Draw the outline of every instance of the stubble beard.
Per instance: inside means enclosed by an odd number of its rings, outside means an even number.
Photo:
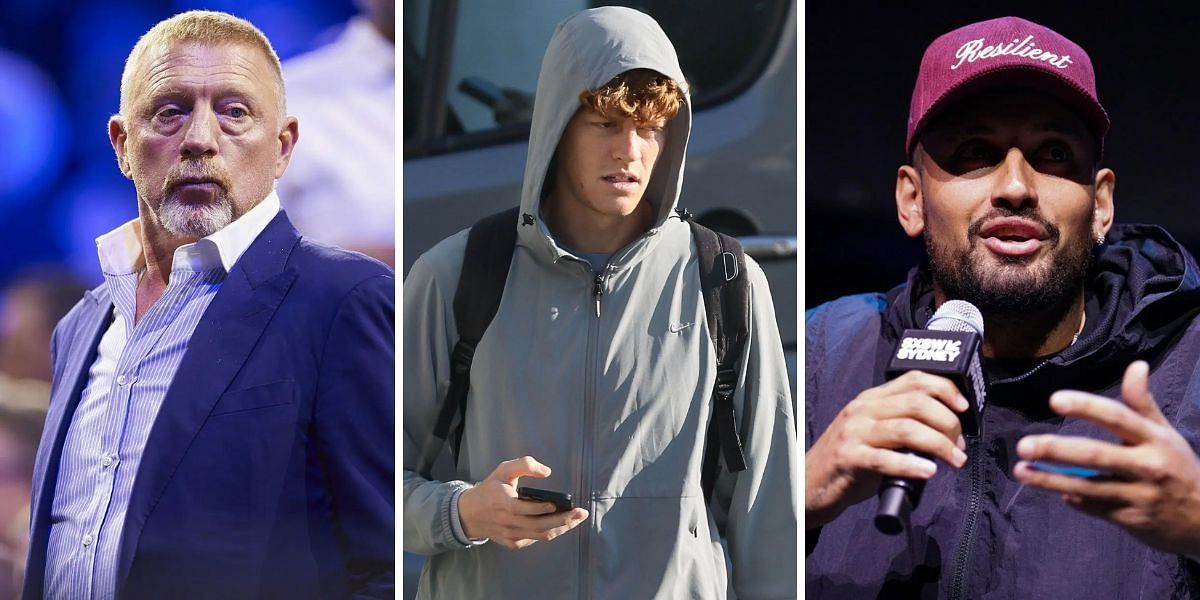
[[[998,265],[983,257],[977,233],[988,216],[973,222],[968,232],[969,246],[963,249],[951,248],[926,235],[925,240],[933,280],[948,299],[964,300],[978,307],[984,315],[1002,318],[1012,318],[1065,310],[1082,289],[1093,259],[1090,236],[1077,236],[1075,241],[1061,247],[1058,227],[1042,219],[1040,215],[1023,212],[1016,215],[1036,220],[1046,228],[1049,234],[1047,241],[1051,246],[1050,260],[1039,265],[1030,265],[1027,259],[1003,257]]]

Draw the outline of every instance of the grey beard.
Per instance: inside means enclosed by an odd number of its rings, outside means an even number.
[[[213,204],[187,205],[168,194],[156,212],[159,221],[166,230],[177,236],[200,238],[206,237],[230,224],[233,219],[232,202],[222,194]]]

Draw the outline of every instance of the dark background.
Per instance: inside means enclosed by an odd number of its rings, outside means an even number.
[[[189,9],[221,10],[248,19],[264,31],[283,60],[332,40],[343,22],[357,12],[351,0],[0,0],[0,287],[31,268],[64,268],[91,285],[101,281],[94,239],[137,215],[134,185],[120,175],[107,135],[107,118],[118,110],[120,77],[126,57],[141,34],[162,19]]]
[[[908,106],[919,63],[926,46],[937,36],[968,23],[1003,16],[1018,16],[1049,27],[1079,44],[1088,52],[1096,72],[1098,95],[1112,122],[1101,164],[1116,171],[1116,221],[1162,224],[1194,253],[1200,248],[1200,197],[1196,190],[1196,174],[1200,172],[1200,70],[1194,67],[1200,55],[1200,8],[1179,4],[1120,6],[1043,3],[919,3],[809,2],[805,9],[805,105],[805,180],[804,185],[805,309],[845,294],[890,289],[925,255],[921,240],[906,238],[895,217],[894,184],[897,167],[905,162],[904,143]]]

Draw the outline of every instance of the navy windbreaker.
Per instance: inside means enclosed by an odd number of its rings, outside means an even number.
[[[1088,422],[1056,416],[1048,407],[1049,394],[1060,389],[1077,389],[1117,398],[1124,369],[1134,359],[1150,362],[1150,388],[1163,412],[1195,449],[1200,448],[1200,326],[1200,274],[1193,258],[1163,229],[1148,225],[1118,225],[1097,253],[1086,287],[1086,327],[1077,342],[1047,360],[1033,361],[1002,379],[991,374],[980,436],[966,436],[968,461],[960,470],[941,463],[912,516],[911,529],[901,536],[886,536],[874,529],[875,498],[853,506],[829,524],[807,533],[806,598],[1075,598],[1200,598],[1200,565],[1191,558],[1151,550],[1118,527],[1068,507],[1056,493],[1019,485],[1012,475],[1017,443],[1024,435],[1043,433],[1089,436],[1114,442],[1114,436]],[[848,296],[815,308],[806,313],[805,398],[807,450],[843,407],[861,391],[883,383],[886,359],[904,328],[921,328],[935,309],[927,271],[925,267],[913,269],[907,282],[885,294]]]

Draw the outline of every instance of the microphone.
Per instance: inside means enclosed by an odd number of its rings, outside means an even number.
[[[918,370],[952,380],[969,403],[968,410],[959,415],[964,433],[976,435],[979,430],[981,412],[985,404],[986,386],[982,372],[980,353],[984,330],[982,314],[975,306],[966,301],[951,300],[942,304],[928,322],[925,329],[906,329],[888,363],[887,378],[891,380],[911,370]],[[889,535],[896,535],[907,529],[911,512],[919,504],[925,481],[888,477],[881,482],[879,496],[880,502],[874,522],[878,530]]]

